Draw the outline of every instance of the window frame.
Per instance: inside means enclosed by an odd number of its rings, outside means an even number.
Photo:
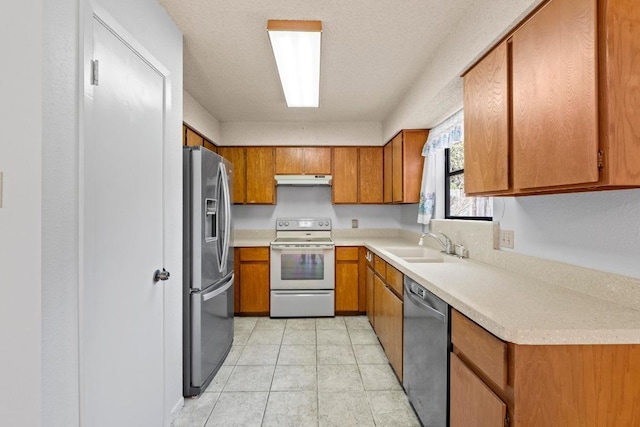
[[[453,171],[450,171],[450,149],[445,147],[444,154],[444,188],[445,210],[444,215],[445,219],[469,220],[480,221],[493,221],[493,216],[488,217],[480,216],[452,216],[450,213],[450,178],[455,176],[464,174],[464,168]]]

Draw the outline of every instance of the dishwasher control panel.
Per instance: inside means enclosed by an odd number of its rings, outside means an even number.
[[[426,295],[426,289],[413,282],[410,283],[410,288],[411,292],[422,299],[425,299]]]

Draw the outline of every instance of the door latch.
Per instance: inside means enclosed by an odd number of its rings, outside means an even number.
[[[163,267],[162,271],[160,270],[155,270],[153,278],[154,282],[163,281],[167,281],[170,277],[170,272],[166,271]]]

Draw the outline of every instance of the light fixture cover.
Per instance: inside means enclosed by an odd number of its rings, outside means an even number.
[[[289,107],[319,107],[319,100],[320,59],[322,23],[319,21],[268,20],[267,29],[288,108]]]

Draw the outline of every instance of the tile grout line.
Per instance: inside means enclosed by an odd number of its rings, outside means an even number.
[[[270,385],[269,384],[269,389],[267,392],[267,397],[263,411],[260,425],[263,426],[270,396],[272,387],[273,387],[273,383],[275,376],[275,372],[278,365],[278,361],[282,348],[282,344],[284,339],[284,335],[288,321],[289,320],[285,320],[285,325],[283,329],[282,336],[280,342],[276,359]]]
[[[221,389],[216,400],[216,401],[212,407],[202,427],[206,427],[206,425],[209,421],[224,392],[226,385],[237,366],[237,360],[231,368],[231,371],[223,384]],[[254,325],[249,334],[250,335],[252,334],[254,329],[255,329],[255,325]],[[225,365],[223,365],[219,368],[221,368]],[[242,355],[240,354],[239,358]],[[243,350],[241,351],[244,351],[244,347]],[[235,335],[235,330],[234,333]],[[215,375],[214,378],[215,380]]]

